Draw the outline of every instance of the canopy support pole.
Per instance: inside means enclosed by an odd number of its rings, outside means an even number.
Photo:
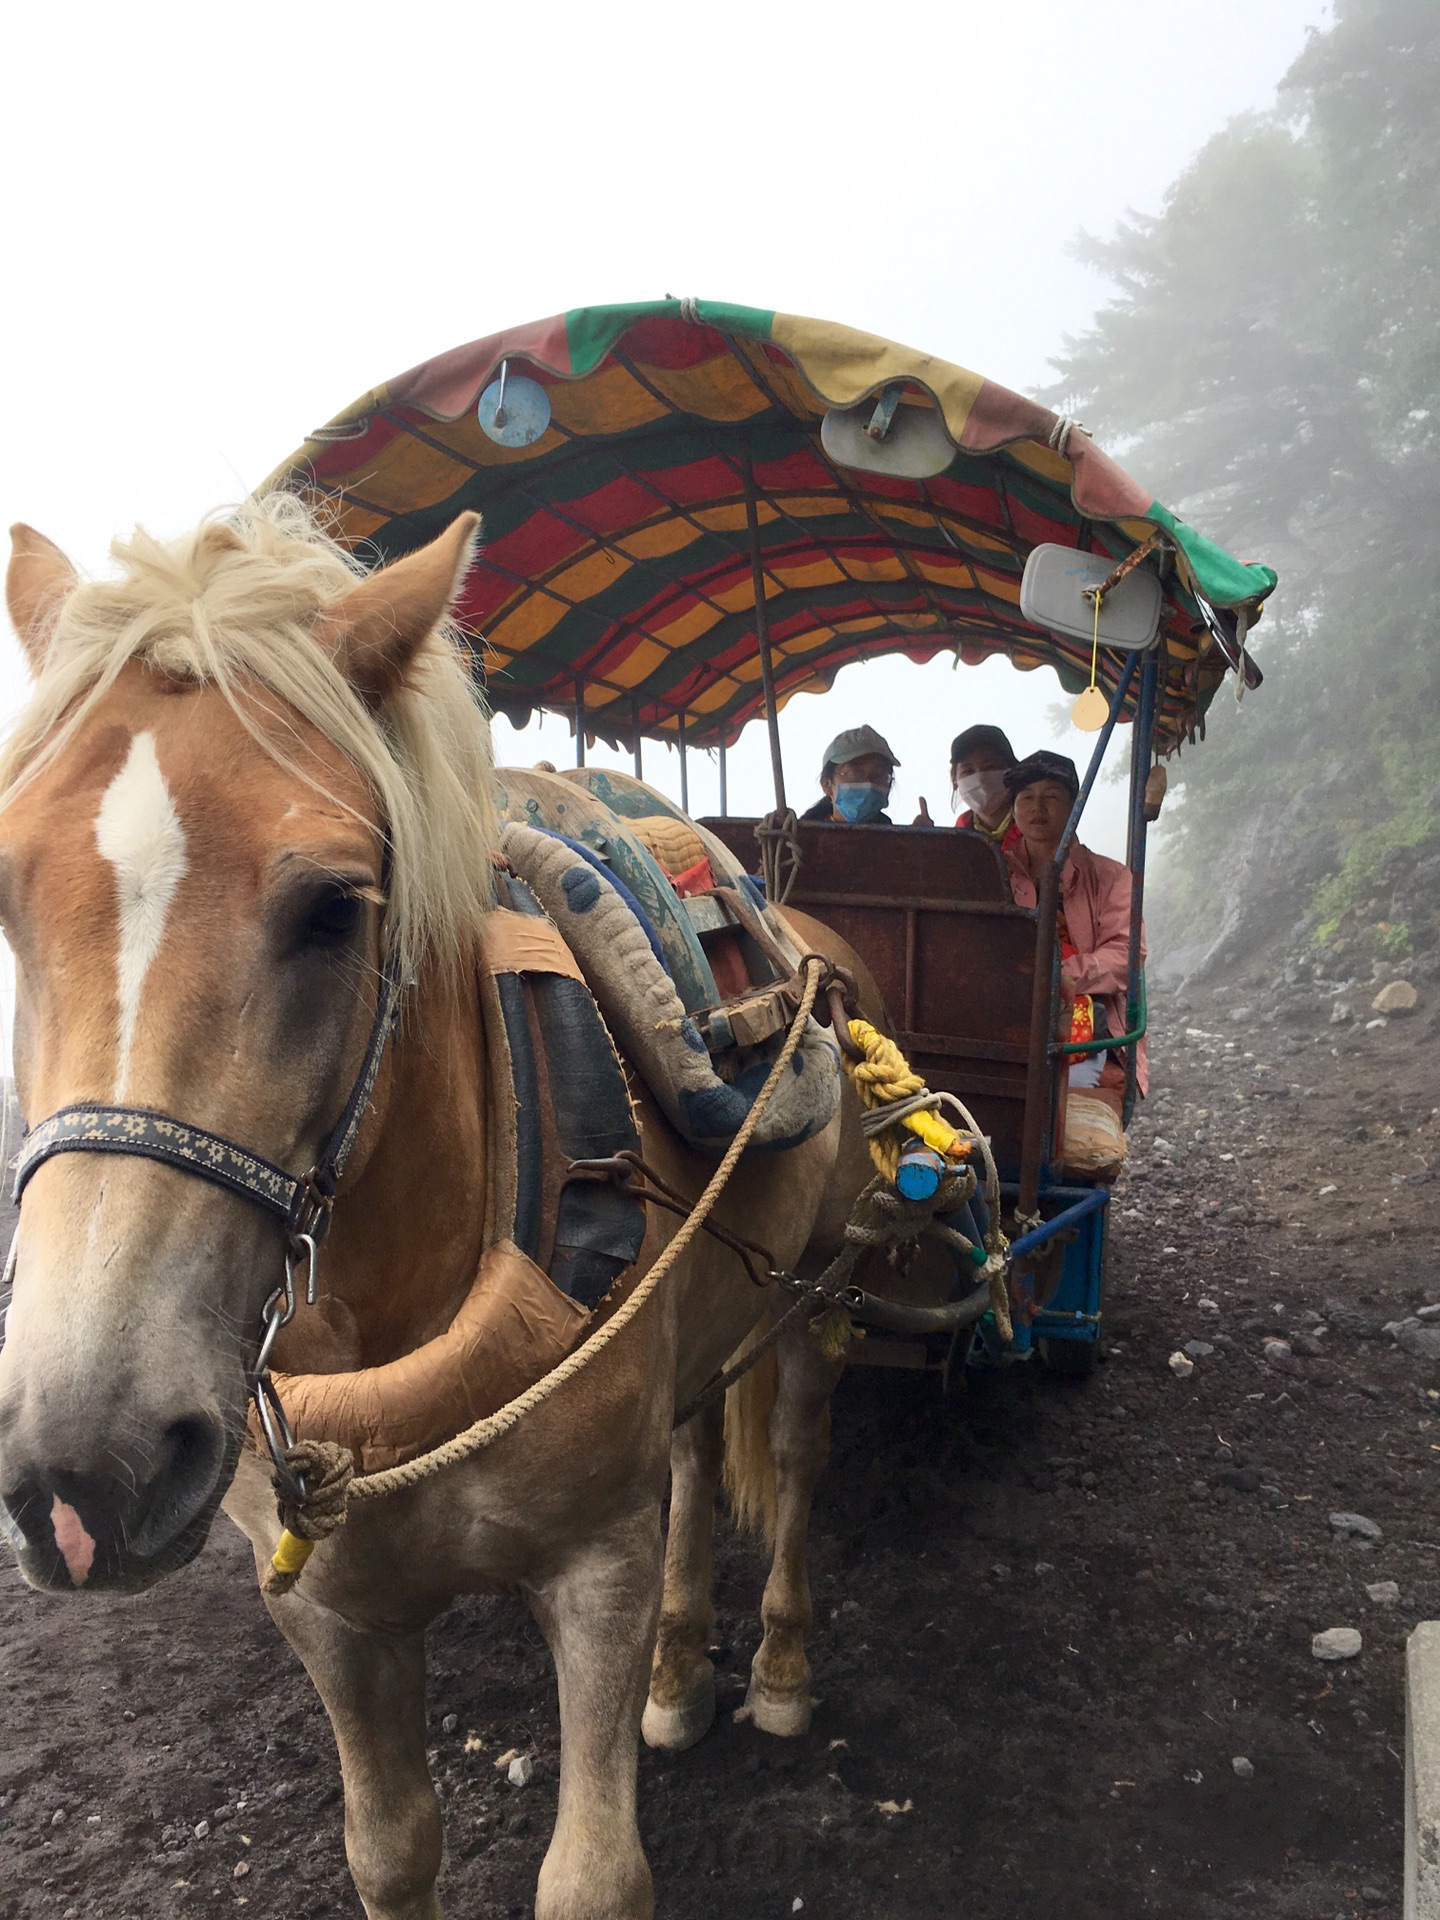
[[[721,817],[728,817],[728,790],[726,746],[722,735],[718,750],[719,798],[719,813]]]
[[[677,717],[677,725],[681,804],[682,811],[688,814],[690,810],[689,800],[686,739],[685,734],[685,716],[683,710]]]
[[[755,834],[761,850],[761,868],[767,899],[782,906],[797,880],[802,857],[795,812],[787,805],[778,721],[778,711],[765,589],[763,554],[760,540],[757,497],[751,451],[747,445],[744,457],[744,481],[751,562],[754,623],[759,655],[775,798],[775,809],[758,823]]]
[[[1145,791],[1152,758],[1158,689],[1161,677],[1161,645],[1144,655],[1131,746],[1127,863],[1132,875],[1132,901],[1128,945],[1126,1032],[1135,1030],[1140,1002],[1143,962],[1141,954],[1143,902],[1146,871],[1147,827],[1145,812]],[[1138,1041],[1125,1048],[1125,1081],[1122,1121],[1128,1125],[1138,1096]]]
[[[575,751],[577,768],[583,768],[585,764],[585,717],[584,682],[577,676],[575,683],[574,710]]]
[[[640,700],[638,694],[632,698],[632,717],[634,774],[637,779],[643,779],[642,748],[642,737],[640,723]]]
[[[787,807],[766,599],[762,550],[760,542],[756,491],[751,456],[747,448],[744,465],[747,524],[750,547],[755,628],[761,667],[762,685],[773,778],[776,810],[783,813]]]

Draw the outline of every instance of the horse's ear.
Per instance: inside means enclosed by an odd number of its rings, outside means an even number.
[[[79,581],[76,572],[62,551],[38,531],[22,523],[11,527],[12,552],[7,571],[6,592],[11,620],[33,674],[42,668],[56,618],[64,601]]]
[[[336,666],[368,705],[378,708],[398,689],[419,647],[449,611],[469,570],[481,520],[475,512],[464,512],[432,543],[379,570],[326,610],[317,628],[317,638],[333,652]]]

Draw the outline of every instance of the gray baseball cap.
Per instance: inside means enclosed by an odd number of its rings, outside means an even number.
[[[868,724],[842,731],[831,741],[824,754],[822,766],[838,766],[871,754],[887,759],[893,768],[900,764],[885,738]]]

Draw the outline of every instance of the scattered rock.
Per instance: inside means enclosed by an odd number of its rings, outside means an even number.
[[[1399,1602],[1399,1585],[1393,1580],[1384,1580],[1366,1585],[1365,1592],[1372,1603],[1384,1607],[1393,1607]]]
[[[1365,1023],[1365,1031],[1372,1031],[1385,1028],[1388,1024],[1387,1018],[1381,1017],[1377,1017]]]
[[[1220,1312],[1219,1303],[1209,1297],[1201,1296],[1196,1303],[1197,1309],[1204,1312]]]
[[[1215,1353],[1215,1348],[1211,1343],[1198,1339],[1185,1342],[1183,1352],[1193,1360],[1207,1357]]]
[[[1336,1534],[1356,1538],[1373,1544],[1383,1539],[1383,1530],[1376,1522],[1360,1514],[1349,1512],[1333,1512],[1328,1516],[1329,1524]]]
[[[447,1713],[441,1720],[441,1730],[446,1734],[453,1734],[458,1728],[458,1716],[453,1713]]]
[[[518,1754],[509,1764],[506,1776],[511,1786],[521,1788],[527,1787],[534,1775],[535,1765],[533,1756],[526,1754]]]
[[[1271,1338],[1264,1341],[1264,1358],[1267,1365],[1274,1370],[1292,1377],[1302,1377],[1304,1373],[1303,1363],[1295,1356],[1288,1342],[1278,1338]]]
[[[1431,1304],[1417,1309],[1415,1317],[1422,1322],[1428,1322],[1440,1320],[1440,1304]]]
[[[1440,1359],[1440,1325],[1423,1323],[1417,1318],[1391,1324],[1386,1328],[1398,1347],[1412,1358],[1427,1360]]]
[[[1254,1779],[1255,1769],[1252,1762],[1246,1756],[1234,1756],[1231,1763],[1234,1774],[1241,1780],[1248,1781]]]
[[[1338,1627],[1316,1633],[1311,1640],[1312,1655],[1317,1659],[1331,1662],[1349,1659],[1359,1655],[1363,1645],[1362,1635],[1357,1629]]]
[[[1396,979],[1384,986],[1371,1002],[1372,1011],[1381,1015],[1407,1014],[1415,1010],[1419,995],[1411,982]]]
[[[1355,1015],[1353,1006],[1349,1002],[1337,1001],[1333,1006],[1330,1018],[1330,1025],[1335,1026],[1346,1024],[1353,1020]]]
[[[208,1819],[202,1819],[194,1825],[193,1832],[196,1839],[204,1839],[208,1837],[211,1831],[211,1825]]]
[[[1177,1378],[1189,1378],[1195,1370],[1194,1361],[1183,1352],[1178,1350],[1171,1353],[1168,1362],[1169,1368]]]
[[[249,1863],[245,1859],[236,1863],[232,1871],[232,1877],[237,1880],[248,1876],[251,1870]]]

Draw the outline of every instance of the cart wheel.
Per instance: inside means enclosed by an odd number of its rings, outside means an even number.
[[[1095,1367],[1098,1344],[1096,1340],[1085,1340],[1041,1337],[1039,1341],[1040,1357],[1047,1371],[1060,1378],[1079,1380],[1089,1378]]]

